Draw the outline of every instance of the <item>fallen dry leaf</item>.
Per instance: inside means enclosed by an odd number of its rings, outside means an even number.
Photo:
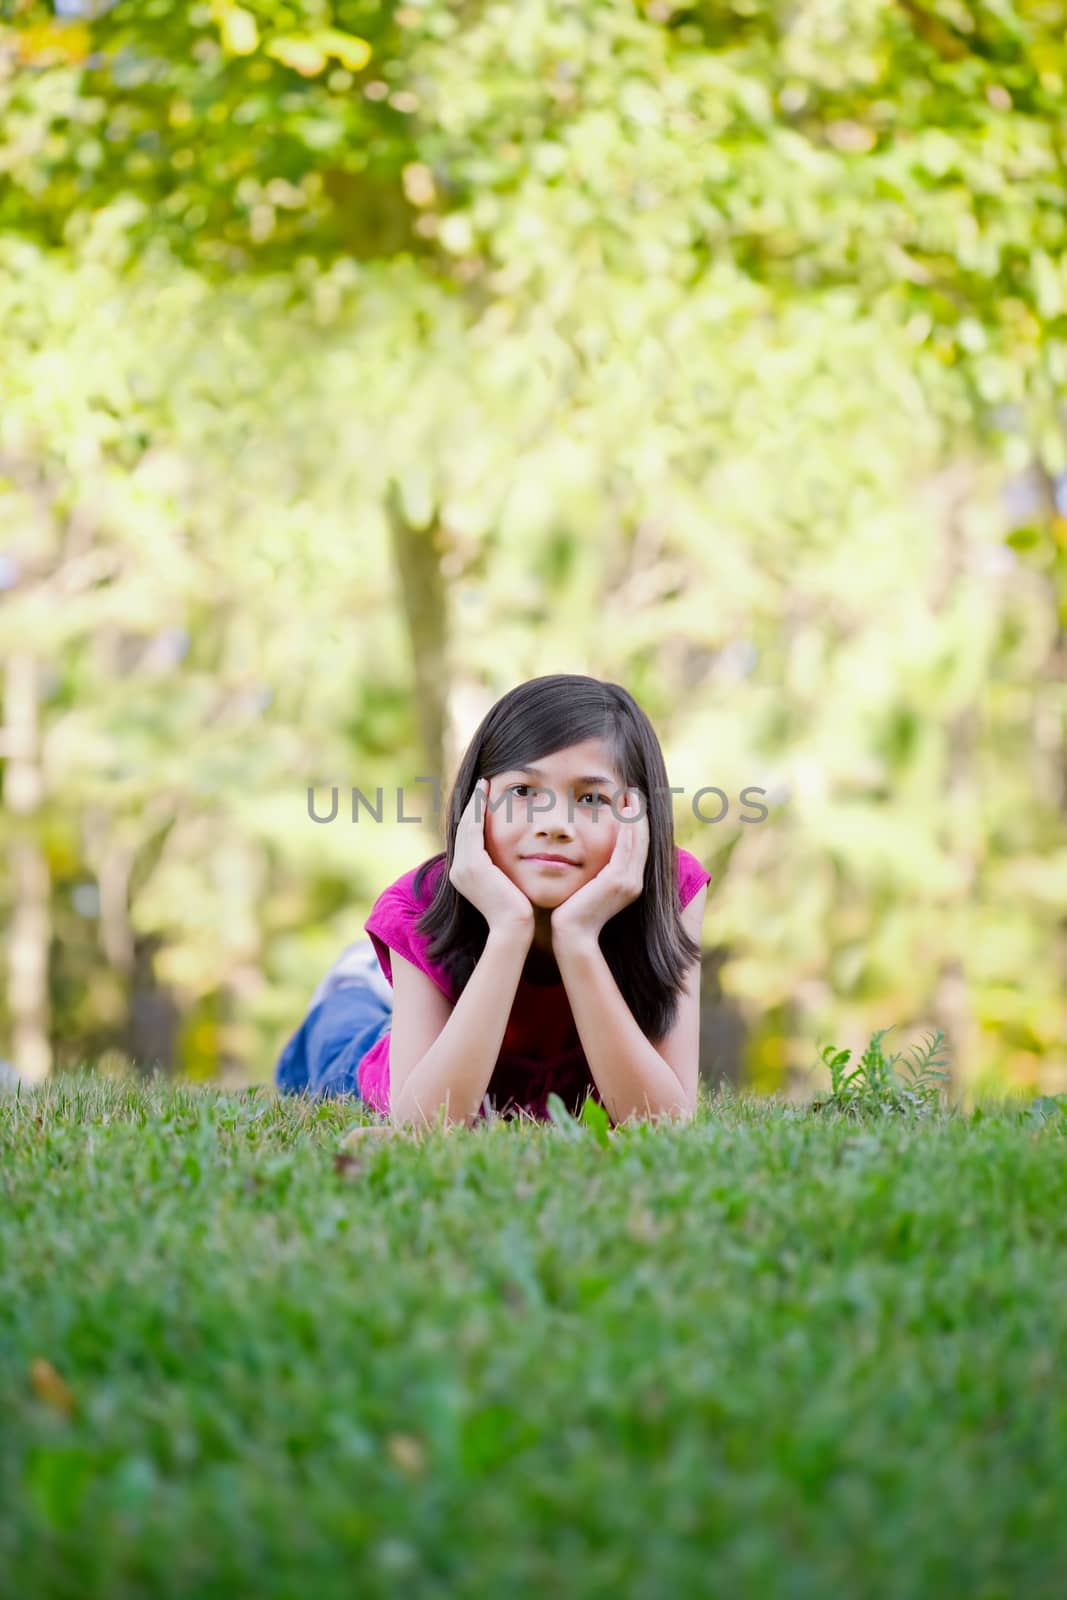
[[[75,1411],[77,1402],[74,1392],[62,1377],[51,1362],[44,1358],[35,1358],[30,1365],[30,1381],[35,1394],[44,1403],[68,1417]]]
[[[389,1457],[395,1465],[411,1476],[420,1475],[425,1469],[425,1450],[420,1440],[411,1434],[395,1433],[388,1438],[386,1447]]]
[[[356,1155],[342,1149],[336,1153],[333,1159],[333,1170],[339,1176],[351,1179],[357,1178],[364,1169],[364,1164]]]

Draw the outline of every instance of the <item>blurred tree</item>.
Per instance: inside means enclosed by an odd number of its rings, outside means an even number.
[[[799,1069],[818,1030],[938,1013],[968,1081],[995,1072],[1061,1089],[1064,1063],[1063,661],[1065,522],[1053,488],[1015,528],[1001,498],[1006,478],[1032,469],[1053,487],[1067,467],[1062,399],[1067,370],[1062,16],[1054,4],[634,4],[171,6],[163,14],[126,0],[95,21],[58,22],[45,5],[23,4],[0,38],[6,252],[3,449],[20,464],[3,485],[24,571],[25,474],[100,527],[73,579],[54,528],[37,579],[13,587],[0,628],[5,651],[46,644],[66,661],[61,699],[41,710],[67,812],[104,807],[93,858],[109,912],[108,964],[130,946],[115,908],[125,872],[132,933],[161,937],[156,963],[212,1042],[266,1071],[277,1035],[339,939],[356,936],[373,888],[411,862],[413,834],[338,830],[292,825],[292,794],[373,754],[387,793],[445,747],[459,685],[495,695],[529,673],[569,666],[626,681],[653,714],[687,796],[714,782],[732,802],[715,834],[681,802],[678,835],[712,867],[723,989],[752,1021],[762,1082]],[[754,781],[777,795],[769,828],[738,815],[738,795]],[[35,584],[75,599],[46,627]]]

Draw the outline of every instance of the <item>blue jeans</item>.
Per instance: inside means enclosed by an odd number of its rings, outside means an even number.
[[[346,949],[317,988],[305,1018],[282,1051],[275,1068],[274,1080],[279,1092],[297,1094],[305,1092],[324,1098],[359,1094],[357,1070],[360,1059],[392,1025],[392,993],[379,970],[369,941],[360,941]]]

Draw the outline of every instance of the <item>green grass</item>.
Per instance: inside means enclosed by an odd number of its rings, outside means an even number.
[[[150,1084],[137,1088],[86,1075],[0,1100],[0,1592],[17,1600],[309,1596],[581,1597],[964,1600],[1060,1600],[1067,1587],[1067,1149],[1062,1101],[960,1114],[846,1116],[720,1093],[686,1126],[633,1125],[600,1139],[597,1126],[491,1126],[364,1139],[340,1149],[360,1107]]]

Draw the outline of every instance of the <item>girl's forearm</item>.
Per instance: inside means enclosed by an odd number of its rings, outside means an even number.
[[[591,1075],[613,1122],[664,1115],[688,1119],[693,1115],[677,1075],[642,1032],[616,982],[597,939],[575,936],[554,941],[559,968]]]
[[[445,1026],[425,1055],[414,1065],[389,1109],[393,1124],[434,1125],[441,1106],[445,1106],[447,1124],[462,1122],[470,1126],[476,1120],[496,1064],[520,978],[530,946],[530,936],[524,928],[490,930],[485,947]]]

